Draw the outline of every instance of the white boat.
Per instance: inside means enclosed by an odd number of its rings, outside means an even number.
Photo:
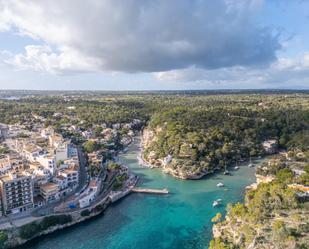
[[[249,162],[248,167],[251,167],[249,168],[254,167],[254,164],[252,163],[251,156],[250,158],[250,164]]]
[[[213,207],[217,207],[217,206],[221,205],[222,199],[218,199],[213,202]]]
[[[213,203],[213,207],[219,206],[221,204],[219,202],[215,201]]]
[[[215,186],[220,187],[224,187],[224,184],[220,182],[221,183],[219,183]]]
[[[234,168],[234,170],[238,170],[239,169],[238,164],[236,159],[236,164]]]
[[[229,170],[228,172],[227,167],[225,163],[225,170],[223,174],[226,175],[230,174],[229,173]]]

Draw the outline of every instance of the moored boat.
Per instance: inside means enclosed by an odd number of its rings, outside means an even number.
[[[222,199],[218,199],[213,202],[213,207],[217,207],[217,206],[221,205]]]

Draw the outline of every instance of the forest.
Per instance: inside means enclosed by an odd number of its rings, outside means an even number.
[[[151,118],[147,129],[155,134],[144,149],[144,157],[146,161],[157,164],[169,155],[173,158],[169,164],[163,166],[173,170],[176,175],[180,172],[181,176],[201,176],[216,169],[235,165],[237,161],[247,160],[251,157],[259,157],[267,154],[262,146],[263,142],[271,139],[277,141],[279,150],[297,148],[304,149],[309,147],[309,134],[308,130],[309,120],[308,98],[304,97],[254,95],[250,96],[229,95],[221,96],[198,98],[186,105],[180,105],[154,114]]]

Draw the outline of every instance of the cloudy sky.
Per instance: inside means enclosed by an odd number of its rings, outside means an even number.
[[[227,89],[272,88],[309,89],[309,0],[145,0],[24,0],[0,0],[0,89],[14,89],[113,90],[204,89]]]

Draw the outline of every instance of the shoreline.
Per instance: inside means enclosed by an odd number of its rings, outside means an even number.
[[[105,210],[113,204],[127,196],[132,193],[132,189],[138,184],[139,177],[130,172],[130,174],[134,179],[131,185],[120,191],[110,191],[108,195],[103,198],[98,200],[91,205],[84,208],[72,211],[59,213],[55,213],[39,217],[35,221],[32,220],[22,225],[3,229],[0,231],[6,231],[8,238],[2,248],[7,249],[22,248],[22,246],[34,240],[61,230],[69,228],[82,223],[96,218],[99,216],[104,214]],[[26,239],[20,238],[20,230],[25,226],[30,225],[35,223],[38,224],[44,220],[44,218],[61,216],[62,215],[70,216],[72,219],[72,221],[65,224],[51,226],[44,230],[39,232],[31,237]],[[83,216],[82,213],[84,211],[89,212],[88,216]]]
[[[122,199],[128,195],[132,192],[132,188],[137,184],[137,179],[132,187],[127,188],[119,193],[117,197],[114,199],[109,195],[104,198],[98,202],[92,205],[79,210],[74,210],[76,211],[54,214],[44,216],[34,221],[25,224],[19,227],[12,228],[8,229],[4,229],[4,231],[7,231],[9,235],[9,238],[4,248],[10,249],[17,248],[21,248],[21,246],[34,240],[61,230],[66,229],[98,217],[98,216],[103,215],[107,208],[111,206],[114,203]],[[28,239],[23,239],[18,235],[20,230],[25,226],[29,225],[33,223],[38,223],[43,221],[47,217],[56,217],[63,215],[67,215],[72,217],[73,221],[66,224],[52,226],[36,234],[32,237]],[[83,216],[82,213],[84,211],[90,211],[89,216]]]
[[[154,168],[160,168],[163,173],[168,174],[177,179],[186,180],[197,180],[201,179],[206,176],[222,171],[222,169],[215,168],[214,170],[208,172],[204,172],[200,174],[194,174],[187,176],[179,175],[179,173],[178,172],[161,165],[161,166],[154,165],[147,161],[143,156],[143,136],[141,133],[140,137],[140,141],[138,145],[139,151],[137,158],[138,163],[141,167],[153,169]],[[258,157],[253,160],[257,160],[261,159],[264,160],[269,156],[267,155],[259,159]],[[249,160],[249,159],[240,163],[239,166],[247,166],[245,165],[240,165],[242,164],[250,161]],[[232,169],[233,172],[234,170],[233,166],[229,166],[228,169]],[[164,159],[157,159],[158,161],[162,161]]]

